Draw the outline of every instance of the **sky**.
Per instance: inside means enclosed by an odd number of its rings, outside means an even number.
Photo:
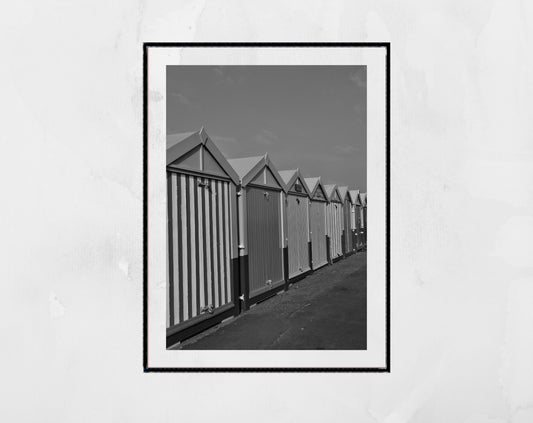
[[[227,158],[235,158],[268,154],[278,171],[299,168],[305,177],[321,176],[323,183],[343,185],[366,192],[366,66],[167,66],[167,134],[196,131],[203,127]]]

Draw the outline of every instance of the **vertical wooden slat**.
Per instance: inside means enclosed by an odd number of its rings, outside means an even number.
[[[325,213],[326,225],[327,225],[326,229],[326,233],[329,239],[331,235],[330,224],[330,204],[326,203],[325,206]],[[327,244],[325,249],[330,248],[331,248],[331,244]],[[330,250],[326,252],[326,258],[329,253],[330,255]]]
[[[173,174],[173,203],[177,204],[176,211],[173,215],[173,221],[176,222],[176,228],[174,231],[174,246],[176,247],[174,251],[175,265],[178,269],[178,275],[177,282],[178,288],[175,293],[177,297],[175,300],[175,305],[178,311],[174,314],[178,316],[178,323],[184,321],[183,292],[183,246],[182,209],[182,197],[181,180],[182,176],[180,175]]]
[[[352,212],[353,206],[350,202],[350,250],[353,251],[355,247],[355,245],[353,241],[353,230],[354,226],[352,216]]]
[[[217,283],[218,305],[219,306],[223,305],[222,292],[222,280],[223,276],[221,270],[220,247],[221,249],[220,226],[220,202],[221,198],[220,191],[220,181],[216,181],[216,193],[215,200],[216,198],[215,211],[216,233],[217,238],[216,247],[217,248],[216,255],[216,265]]]
[[[190,318],[197,316],[197,286],[196,259],[196,248],[197,238],[196,221],[197,217],[196,213],[195,196],[195,184],[196,178],[193,176],[188,176],[188,193],[187,191],[189,207],[188,209],[189,227],[189,241],[190,247],[189,251],[190,263],[189,293],[190,301]]]
[[[231,292],[232,290],[231,267],[231,257],[230,244],[231,233],[232,229],[230,223],[230,201],[231,201],[229,184],[227,181],[225,184],[225,203],[226,207],[225,220],[225,228],[226,232],[225,236],[226,248],[226,265],[227,297],[227,301],[230,302],[232,301],[232,296]]]
[[[301,212],[300,229],[301,237],[300,260],[300,264],[302,268],[302,272],[308,271],[310,269],[308,244],[309,240],[309,215],[308,198],[302,197],[301,200]]]
[[[207,189],[203,188],[201,192],[202,212],[202,221],[203,243],[203,262],[204,290],[204,306],[209,306],[208,285],[208,269],[209,269],[207,260],[208,248],[208,243],[207,236],[208,228],[207,226],[208,222],[208,218],[206,221],[206,193]]]
[[[272,261],[273,236],[269,236],[267,233],[268,229],[272,226],[272,220],[271,212],[268,207],[272,204],[269,201],[269,197],[263,195],[263,199],[265,206],[261,210],[264,218],[267,224],[263,228],[263,239],[267,242],[262,247],[263,254],[266,258],[263,264],[263,271],[262,282],[264,285],[267,280],[271,279],[269,276],[270,270],[269,265]],[[266,285],[261,286],[265,287]]]
[[[354,247],[352,234],[353,232],[352,212],[352,207],[351,202],[348,206],[349,213],[348,215],[349,229],[348,228],[350,242],[349,244],[350,250],[352,252]]]
[[[326,219],[327,227],[326,232],[327,234],[330,238],[331,240],[331,217],[330,219],[331,211],[331,203],[328,203],[326,207]],[[331,252],[331,242],[330,244],[330,254]]]
[[[182,235],[180,239],[182,240],[182,248],[181,252],[183,269],[182,275],[183,299],[182,303],[183,307],[183,320],[189,320],[190,301],[189,290],[190,266],[190,259],[189,252],[190,248],[189,243],[189,233],[190,227],[188,224],[188,215],[187,217],[188,201],[187,176],[183,175],[180,175],[181,187],[181,191],[180,198],[182,203],[181,206],[181,219]]]
[[[218,245],[219,277],[219,297],[220,305],[225,304],[225,296],[224,281],[225,277],[223,252],[224,246],[223,232],[222,209],[222,202],[223,198],[222,191],[222,182],[217,180],[217,217],[218,239]]]
[[[319,247],[317,237],[317,218],[316,205],[310,200],[310,227],[312,247],[312,261],[315,268],[319,265]]]
[[[203,203],[204,204],[203,188],[197,184],[196,191],[196,196],[198,208],[197,217],[198,215],[198,242],[199,246],[198,253],[198,267],[199,305],[199,313],[202,308],[206,306],[206,299],[205,272],[206,268],[205,263],[205,249],[206,245],[205,232],[205,219]]]
[[[320,203],[319,209],[320,215],[320,229],[324,229],[320,233],[320,238],[319,243],[321,246],[322,254],[321,256],[323,265],[327,262],[327,252],[326,235],[327,231],[326,226],[326,218],[327,212],[326,207],[327,207],[326,203]]]
[[[328,221],[328,233],[330,241],[329,246],[330,252],[329,250],[330,256],[331,256],[333,252],[333,247],[334,243],[332,242],[334,238],[333,235],[333,227],[332,210],[333,204],[329,203],[328,206],[328,217],[327,215]]]
[[[336,239],[335,232],[335,208],[333,202],[330,206],[330,210],[331,228],[331,235],[332,257],[335,257],[335,251],[336,247],[335,243]]]
[[[315,266],[319,265],[318,261],[320,256],[318,247],[319,243],[318,237],[319,235],[318,231],[319,223],[319,216],[318,203],[311,201],[311,215],[312,213],[311,222],[311,234],[313,246],[313,261]]]
[[[217,214],[217,184],[213,180],[212,185],[213,188],[211,198],[211,207],[210,207],[212,226],[212,240],[213,252],[212,256],[213,272],[213,280],[214,302],[214,307],[219,307],[219,298],[218,265],[218,241]]]
[[[302,258],[301,256],[303,251],[302,244],[303,237],[302,230],[302,203],[303,199],[300,197],[298,197],[299,202],[296,202],[296,223],[295,227],[297,234],[296,238],[297,244],[297,253],[296,270],[297,274],[301,274],[302,264]]]
[[[334,209],[333,207],[334,215],[334,240],[335,256],[338,256],[338,234],[339,230],[338,213],[338,205],[334,203]]]
[[[331,203],[330,206],[329,214],[330,220],[330,229],[331,249],[332,257],[336,256],[335,255],[335,240],[334,219],[334,204]]]
[[[296,222],[295,228],[297,233],[296,237],[297,247],[297,252],[296,271],[298,274],[301,273],[302,263],[301,257],[302,249],[302,243],[301,220],[302,218],[301,213],[301,200],[299,197],[300,203],[296,202]]]
[[[171,325],[171,310],[173,307],[173,300],[171,300],[171,291],[170,287],[171,283],[170,276],[170,269],[169,271],[170,266],[171,254],[169,254],[169,232],[171,232],[170,225],[167,221],[166,240],[166,310],[166,326],[168,329]]]
[[[338,257],[339,253],[339,241],[340,236],[339,229],[339,205],[335,203],[335,249],[335,253]]]
[[[337,231],[336,222],[337,214],[334,202],[332,205],[331,203],[331,221],[332,239],[331,237],[333,248],[333,257],[336,257],[337,253]]]
[[[340,253],[341,236],[340,221],[339,216],[340,206],[337,202],[336,204],[335,202],[333,212],[334,210],[334,220],[335,224],[334,228],[335,234],[334,232],[335,239],[334,237],[335,245],[335,257],[339,257]]]
[[[342,234],[344,226],[343,223],[343,213],[342,204],[338,204],[338,212],[339,232],[339,239],[338,237],[339,242],[339,246],[338,255],[342,255]]]
[[[302,248],[301,247],[301,240],[302,236],[301,231],[301,214],[300,209],[301,211],[300,203],[297,201],[295,203],[296,208],[295,210],[296,214],[295,229],[296,256],[295,269],[296,273],[299,274],[301,267],[301,260],[300,256]],[[301,200],[298,198],[294,199],[296,200]]]
[[[214,295],[212,287],[213,285],[213,274],[212,253],[213,249],[212,242],[212,209],[211,188],[204,190],[204,200],[205,202],[204,213],[206,221],[206,245],[207,259],[206,261],[207,275],[206,279],[208,296],[207,294],[207,301],[208,305],[214,305]]]
[[[342,253],[342,207],[340,203],[339,203],[336,210],[337,212],[337,224],[338,230],[337,228],[338,236],[337,255],[341,255]]]
[[[227,269],[226,257],[228,253],[227,248],[226,238],[228,231],[226,220],[226,206],[227,202],[226,195],[226,183],[222,181],[221,185],[222,203],[221,207],[222,213],[221,223],[222,233],[222,244],[223,272],[223,284],[222,288],[224,296],[224,304],[228,302],[228,292],[227,288],[228,282],[226,269]]]
[[[264,197],[266,204],[263,210],[265,216],[268,223],[264,230],[265,238],[268,241],[266,245],[266,251],[263,249],[266,253],[267,261],[264,266],[265,272],[263,279],[264,281],[269,280],[276,282],[272,275],[274,270],[271,264],[274,260],[274,251],[276,251],[275,247],[277,243],[277,238],[273,232],[269,234],[266,232],[273,227],[273,222],[274,218],[272,208],[273,198],[273,193],[266,191],[269,195]]]
[[[294,262],[293,267],[294,265],[294,271],[296,275],[300,273],[300,269],[301,265],[300,260],[301,241],[300,224],[300,207],[298,203],[298,198],[294,198],[294,204],[295,208],[294,210],[295,214],[294,219],[295,219],[293,227],[295,233],[291,233],[291,236],[294,236],[294,244],[296,244],[295,253],[296,256]]]
[[[172,175],[167,172],[167,232],[166,236],[167,252],[166,258],[167,266],[167,320],[167,328],[174,325],[174,295],[173,260],[173,247],[172,242],[173,238],[172,211],[174,207],[172,201]]]
[[[296,199],[294,195],[288,195],[287,198],[288,203],[287,210],[287,226],[288,248],[288,257],[289,277],[292,277],[296,275],[298,267],[298,232],[296,226],[297,226]]]
[[[292,224],[288,232],[289,242],[292,246],[289,252],[289,276],[295,276],[299,273],[300,265],[300,234],[298,222],[298,202],[296,196],[290,195],[289,205],[291,208],[291,216]]]
[[[342,209],[342,204],[338,202],[337,207],[337,254],[338,256],[342,255],[342,232],[343,228]]]
[[[264,284],[266,279],[265,263],[269,262],[268,252],[262,254],[259,252],[264,250],[263,249],[259,250],[259,248],[254,248],[256,257],[256,262],[257,268],[259,275],[256,281],[254,288],[261,288],[265,286]],[[255,221],[254,227],[259,228],[260,230],[259,235],[264,240],[263,242],[268,246],[269,239],[264,237],[264,228],[268,226],[269,222],[265,218],[269,215],[265,213],[266,204],[263,206],[259,206],[258,202],[254,202],[254,212],[256,215],[254,219]],[[256,201],[267,201],[264,197],[257,196]],[[254,241],[254,246],[261,247],[261,245]],[[263,256],[262,261],[257,257],[261,255]],[[264,220],[264,226],[258,223]]]
[[[219,231],[220,239],[221,275],[221,295],[222,299],[221,304],[226,304],[227,300],[226,299],[227,292],[226,287],[225,257],[225,250],[226,246],[225,239],[225,215],[224,217],[225,209],[224,184],[224,182],[220,182],[220,196],[219,207],[220,211],[219,215],[220,219]]]
[[[318,265],[323,265],[326,261],[327,254],[325,254],[325,249],[326,245],[325,236],[326,231],[325,228],[325,203],[319,202],[315,202],[315,208],[318,215],[316,219],[315,244],[319,245],[319,249],[317,249],[318,261]]]
[[[180,232],[179,233],[180,223],[178,217],[179,215],[180,205],[178,201],[177,184],[177,174],[171,174],[171,196],[170,201],[172,205],[172,213],[171,217],[172,223],[172,233],[171,238],[172,250],[172,255],[171,259],[173,266],[173,276],[172,283],[174,290],[174,324],[178,323],[182,320],[180,312],[181,308],[180,300],[181,301],[180,289],[181,285],[181,278],[179,258],[181,249],[179,245],[180,240],[179,236]]]

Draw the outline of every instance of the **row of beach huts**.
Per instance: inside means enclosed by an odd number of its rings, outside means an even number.
[[[344,186],[325,184],[320,177],[304,178],[299,169],[278,171],[267,155],[227,160],[203,128],[195,133],[167,135],[167,196],[168,200],[167,221],[167,348],[237,314],[281,291],[288,289],[289,285],[320,268],[366,248],[366,194]]]

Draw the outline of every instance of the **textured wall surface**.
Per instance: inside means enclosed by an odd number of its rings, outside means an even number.
[[[350,1],[244,2],[161,1],[153,2],[50,1],[10,2],[0,15],[0,34],[3,50],[0,72],[2,131],[1,182],[3,202],[1,215],[0,324],[3,338],[0,421],[165,421],[234,420],[239,413],[255,414],[255,422],[290,421],[334,422],[447,422],[488,423],[533,421],[533,182],[533,142],[532,3],[513,0],[416,2]],[[220,41],[392,41],[392,374],[143,374],[141,346],[142,289],[142,41]]]

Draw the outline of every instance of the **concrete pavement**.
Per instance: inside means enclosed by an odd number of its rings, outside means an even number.
[[[204,350],[256,350],[343,349],[366,349],[367,336],[366,275],[366,252],[353,255],[330,266],[326,266],[304,279],[292,285],[289,290],[259,304],[237,317],[221,324],[180,344],[176,349]]]

